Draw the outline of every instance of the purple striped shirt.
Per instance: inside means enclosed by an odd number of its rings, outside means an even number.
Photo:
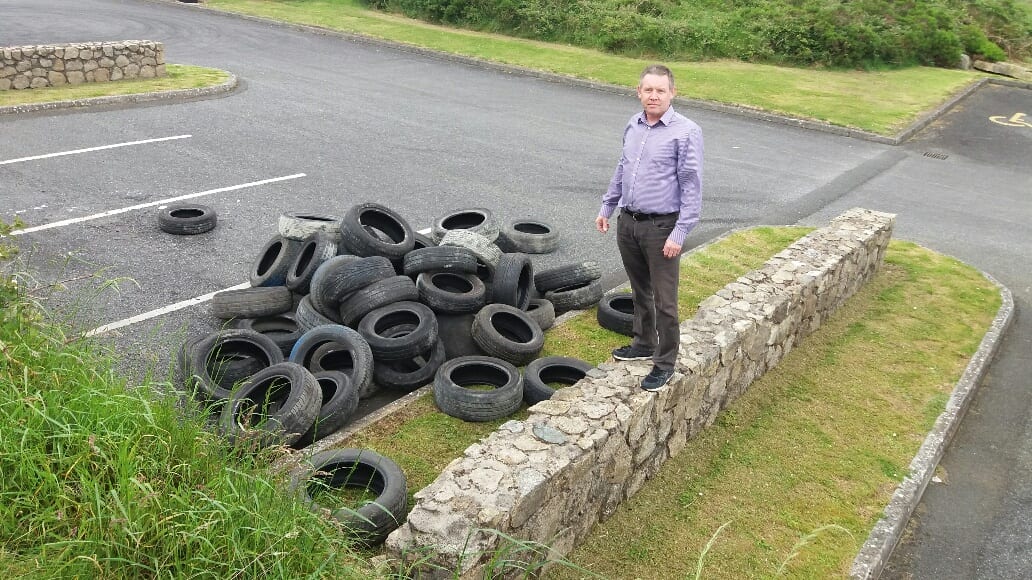
[[[648,126],[644,112],[638,113],[630,119],[624,131],[622,156],[607,191],[603,196],[600,216],[610,218],[617,207],[644,213],[679,213],[679,218],[668,240],[682,246],[689,231],[697,225],[700,216],[703,151],[703,138],[701,129],[697,124],[675,111],[672,105],[655,125]]]

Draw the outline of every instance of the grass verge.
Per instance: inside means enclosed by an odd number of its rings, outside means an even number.
[[[217,85],[226,81],[230,75],[225,71],[211,68],[187,65],[166,64],[166,77],[150,79],[131,79],[98,83],[90,83],[33,89],[0,91],[0,106],[9,106],[82,99],[94,97],[124,95],[206,87]]]
[[[694,440],[612,518],[599,525],[590,539],[568,558],[572,563],[608,578],[683,578],[693,576],[698,565],[704,578],[768,577],[783,573],[801,577],[842,576],[883,509],[1000,307],[1000,293],[975,269],[910,243],[893,241],[883,269],[822,328],[808,338],[721,415],[717,423]],[[428,397],[356,436],[346,445],[372,448],[397,460],[404,470],[412,493],[431,482],[445,465],[500,424],[467,424],[441,414]],[[681,315],[690,318],[699,302],[736,277],[752,269],[805,233],[804,228],[755,228],[735,234],[685,258],[682,269]],[[609,350],[627,339],[598,327],[593,312],[587,312],[546,333],[546,354],[572,355],[596,364],[609,357]],[[554,570],[556,578],[579,577],[574,571]]]
[[[309,512],[300,502],[288,501],[282,483],[266,472],[271,456],[234,453],[222,440],[204,429],[201,419],[186,416],[173,398],[161,396],[147,386],[131,387],[113,373],[109,355],[67,336],[26,298],[14,278],[0,270],[0,569],[17,578],[193,578],[198,577],[291,578],[312,577],[369,578],[372,574],[367,563],[352,551],[341,529],[330,520]]]
[[[883,270],[816,333],[804,340],[778,367],[767,373],[695,440],[569,558],[574,562],[610,577],[653,577],[653,562],[666,562],[664,577],[684,578],[694,571],[705,545],[723,524],[731,522],[713,542],[702,564],[702,578],[770,577],[781,574],[811,578],[845,577],[853,559],[889,500],[1001,305],[998,290],[975,269],[910,243],[891,243]]]
[[[690,62],[667,62],[677,76],[680,96],[746,106],[795,117],[809,118],[886,135],[897,133],[925,112],[980,77],[982,73],[921,67],[873,72],[768,66],[734,61]],[[641,70],[652,61],[611,55],[587,49],[438,26],[390,14],[365,9],[358,0],[207,0],[206,5],[219,9],[369,36],[448,53],[623,86],[633,87]]]

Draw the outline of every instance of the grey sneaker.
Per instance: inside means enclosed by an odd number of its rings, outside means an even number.
[[[639,360],[647,360],[651,359],[653,355],[653,351],[633,346],[634,345],[627,345],[611,351],[613,356],[616,360],[626,361]]]
[[[659,392],[668,385],[669,381],[673,374],[673,370],[662,370],[654,366],[652,370],[642,381],[641,388],[646,391],[653,392]]]

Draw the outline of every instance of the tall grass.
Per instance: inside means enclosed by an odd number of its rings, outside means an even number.
[[[203,417],[149,385],[130,387],[113,372],[109,356],[88,343],[70,339],[23,296],[14,278],[0,270],[0,433],[0,569],[15,577],[300,578],[308,577],[369,578],[369,567],[357,557],[339,528],[288,497],[280,482],[266,470],[271,456],[234,453],[222,440],[204,429]]]

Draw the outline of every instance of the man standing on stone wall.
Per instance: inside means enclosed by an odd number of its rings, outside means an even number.
[[[602,202],[595,226],[602,233],[609,231],[609,220],[616,208],[620,209],[617,227],[617,244],[633,293],[633,343],[612,351],[616,360],[653,360],[653,368],[641,383],[641,389],[654,392],[665,388],[673,373],[679,344],[678,289],[680,256],[686,235],[698,222],[700,217],[703,140],[701,127],[675,111],[671,105],[676,92],[673,74],[665,65],[650,65],[643,72],[636,90],[644,110],[634,115],[624,129],[622,155]]]

